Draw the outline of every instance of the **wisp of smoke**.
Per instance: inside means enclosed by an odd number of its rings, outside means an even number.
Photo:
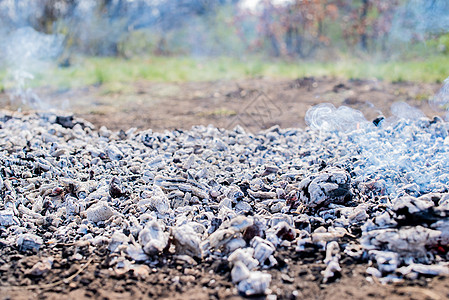
[[[392,115],[400,119],[411,120],[415,120],[420,118],[425,117],[425,115],[422,111],[417,108],[411,106],[405,102],[396,102],[391,105],[391,111]]]
[[[345,107],[336,108],[331,104],[321,104],[313,107],[306,113],[306,122],[311,128],[320,132],[318,146],[323,148],[322,143],[329,143],[327,147],[338,148],[335,143],[340,143],[342,151],[357,159],[357,163],[352,172],[356,175],[355,182],[375,182],[383,192],[393,198],[406,194],[417,196],[430,192],[442,192],[447,190],[449,160],[446,146],[449,142],[448,131],[444,122],[431,122],[419,109],[414,108],[403,102],[393,104],[391,110],[394,116],[386,120],[380,126],[368,125],[361,112]],[[361,130],[351,130],[359,127]]]
[[[12,101],[21,101],[23,105],[27,105],[34,109],[47,109],[46,103],[39,98],[28,85],[34,79],[35,75],[41,72],[61,51],[63,38],[57,35],[49,35],[37,32],[32,27],[23,27],[13,31],[3,39],[3,45],[2,49],[3,57],[3,63],[6,67],[7,73],[5,85]]]
[[[442,87],[434,97],[430,99],[429,103],[431,107],[437,110],[441,110],[442,109],[447,111],[446,116],[446,120],[449,120],[449,105],[448,107],[449,101],[449,76],[444,82]]]
[[[369,123],[365,118],[362,112],[359,111],[346,106],[341,106],[337,109],[333,104],[328,103],[324,103],[311,107],[306,113],[305,119],[306,123],[310,128],[321,131],[341,131],[346,132],[354,130],[366,125]]]
[[[409,42],[413,40],[424,40],[425,35],[447,32],[449,25],[449,16],[448,12],[449,8],[449,2],[445,0],[434,0],[430,1],[426,0],[410,0],[405,2],[397,9],[393,18],[392,25],[390,32],[390,38],[398,41]]]

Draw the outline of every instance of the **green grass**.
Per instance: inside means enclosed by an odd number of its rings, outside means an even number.
[[[238,79],[258,77],[279,78],[295,78],[307,76],[326,76],[350,79],[368,79],[375,78],[395,82],[405,81],[428,82],[440,82],[449,76],[449,56],[436,56],[423,60],[379,62],[371,62],[349,59],[332,62],[279,61],[256,58],[237,59],[231,58],[196,59],[188,57],[156,57],[125,59],[99,57],[77,58],[69,68],[49,68],[39,74],[31,84],[31,86],[48,86],[61,89],[94,85],[104,85],[106,92],[115,92],[125,88],[127,84],[141,80],[164,82],[207,81],[226,79]],[[7,76],[5,71],[0,70],[0,80]]]

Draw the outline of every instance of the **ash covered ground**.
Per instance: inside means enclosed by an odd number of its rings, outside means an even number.
[[[226,129],[201,125],[186,129],[160,131],[129,129],[114,132],[84,120],[56,113],[3,113],[1,117],[1,187],[2,205],[0,213],[1,277],[2,294],[12,298],[47,297],[69,297],[226,298],[246,296],[276,298],[317,298],[321,299],[381,297],[442,299],[448,295],[448,229],[449,124],[438,117],[432,119],[401,101],[392,107],[391,117],[366,120],[363,114],[351,108],[322,104],[308,109],[305,119],[309,126],[304,129],[274,126],[254,133],[239,125]]]

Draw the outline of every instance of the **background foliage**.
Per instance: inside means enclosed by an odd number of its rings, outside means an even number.
[[[63,55],[67,57],[75,53],[99,56],[115,56],[130,57],[138,55],[240,56],[246,54],[255,54],[272,57],[309,59],[314,58],[327,60],[349,55],[354,56],[381,56],[386,58],[439,53],[448,54],[449,38],[446,32],[449,25],[449,1],[439,0],[288,0],[281,1],[261,0],[256,7],[251,8],[240,0],[160,0],[156,1],[132,0],[0,0],[0,25],[4,35],[22,26],[30,26],[41,33],[60,34],[64,37]]]

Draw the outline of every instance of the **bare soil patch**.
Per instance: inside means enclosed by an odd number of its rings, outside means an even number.
[[[305,126],[304,116],[309,108],[319,103],[328,102],[338,106],[345,105],[362,111],[368,120],[376,118],[380,113],[389,117],[391,103],[398,101],[403,101],[422,110],[427,116],[444,115],[444,111],[436,111],[429,106],[428,99],[434,95],[442,85],[438,84],[400,82],[392,83],[374,80],[344,80],[332,78],[310,78],[291,80],[255,79],[205,82],[168,83],[140,82],[129,84],[118,91],[104,86],[90,87],[65,91],[37,91],[41,98],[49,102],[51,107],[66,109],[98,126],[105,126],[112,130],[126,130],[132,127],[157,131],[176,129],[187,129],[194,125],[213,125],[220,128],[231,128],[238,124],[253,132],[270,127],[276,124],[284,128]],[[0,98],[0,102],[6,108],[17,109],[17,104],[11,104],[4,93]]]
[[[143,277],[133,271],[118,273],[109,267],[109,263],[114,257],[108,253],[107,247],[100,248],[72,245],[57,245],[48,253],[18,253],[5,248],[1,249],[2,263],[0,270],[0,288],[2,299],[86,299],[242,299],[231,281],[230,267],[226,261],[203,261],[196,265],[190,265],[175,259],[171,255],[155,258],[149,274]],[[340,279],[323,285],[321,271],[325,268],[323,251],[312,249],[306,252],[298,253],[292,249],[282,249],[275,254],[280,265],[268,272],[272,275],[271,291],[279,299],[399,299],[447,299],[449,295],[449,281],[447,277],[422,278],[397,284],[383,285],[377,282],[367,282],[366,277],[366,263],[355,261],[348,257],[342,259],[342,273]],[[52,269],[47,274],[37,277],[25,274],[42,257],[50,255],[56,258]],[[82,253],[86,258],[79,261],[72,261],[68,255],[74,252]],[[265,296],[253,297],[253,299],[265,299]]]

